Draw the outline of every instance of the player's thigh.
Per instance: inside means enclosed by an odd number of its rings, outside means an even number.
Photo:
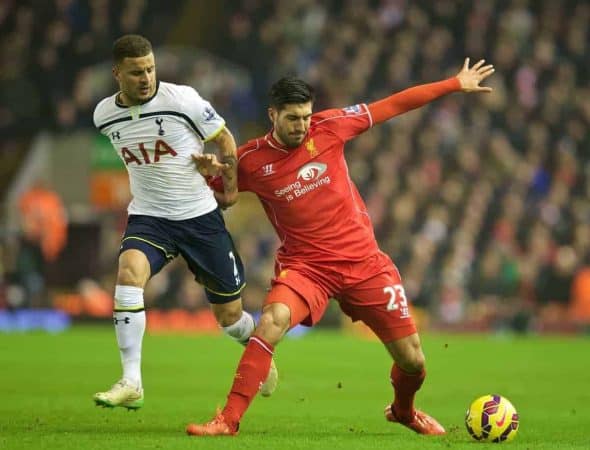
[[[204,286],[208,300],[213,304],[222,304],[232,302],[239,299],[245,283],[244,267],[233,241],[225,225],[219,209],[197,218],[181,222],[175,230],[176,241],[180,253],[186,261],[197,282]]]
[[[401,339],[416,333],[416,326],[411,314],[407,298],[397,270],[393,266],[385,269],[379,274],[367,279],[342,293],[338,297],[342,311],[354,321],[362,321],[385,343]]]
[[[292,309],[291,327],[300,323],[306,326],[312,326],[322,318],[328,305],[331,294],[331,280],[322,273],[300,260],[286,264],[282,263],[280,267],[275,267],[275,276],[272,281],[272,288],[264,304],[269,304],[273,302],[283,302],[283,298],[289,299],[289,305]]]
[[[155,275],[170,261],[176,256],[175,246],[166,230],[167,228],[164,219],[138,215],[131,215],[128,219],[127,227],[121,242],[119,257],[118,284],[138,286],[143,287],[149,278]]]

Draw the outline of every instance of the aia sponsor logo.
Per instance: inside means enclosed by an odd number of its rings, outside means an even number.
[[[120,150],[122,159],[126,165],[134,164],[140,166],[143,164],[148,164],[159,163],[161,156],[168,155],[173,157],[177,156],[177,152],[168,144],[162,140],[157,140],[154,145],[154,149],[146,149],[145,144],[141,143],[137,144],[137,149],[132,150],[127,147],[122,147]]]
[[[314,162],[305,165],[298,171],[297,179],[308,181],[316,180],[322,176],[327,169],[327,165],[323,163]]]

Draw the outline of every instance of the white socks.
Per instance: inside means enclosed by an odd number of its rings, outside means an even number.
[[[142,342],[146,324],[143,296],[143,289],[138,287],[117,285],[115,289],[115,296],[114,319],[116,335],[121,357],[123,372],[123,378],[128,380],[140,388],[142,387],[141,368],[141,358]],[[240,319],[230,326],[222,327],[224,333],[245,346],[255,328],[254,318],[244,310]]]
[[[146,321],[146,317],[144,308],[143,289],[138,287],[117,285],[115,289],[114,321],[117,340],[120,352],[123,371],[123,378],[128,380],[140,388],[142,387],[141,370],[141,357],[142,341],[145,329]]]
[[[242,315],[240,319],[233,324],[226,327],[222,327],[224,333],[231,337],[235,340],[239,342],[243,345],[247,344],[249,339],[255,328],[255,323],[253,318],[247,311],[242,311]]]

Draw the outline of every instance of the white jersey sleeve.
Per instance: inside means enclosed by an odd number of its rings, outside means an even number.
[[[215,110],[208,101],[202,98],[194,88],[187,86],[178,86],[182,93],[180,99],[182,109],[194,123],[196,127],[199,131],[204,142],[207,142],[215,138],[225,126],[225,121]]]

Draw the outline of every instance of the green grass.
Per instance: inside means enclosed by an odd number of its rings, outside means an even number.
[[[0,335],[0,449],[218,449],[439,449],[454,448],[475,449],[496,448],[498,444],[481,444],[470,439],[463,426],[463,415],[471,400],[486,393],[499,393],[508,397],[520,413],[521,427],[515,442],[500,445],[514,449],[590,449],[590,338],[501,338],[490,336],[423,336],[423,342],[428,361],[428,377],[418,397],[417,405],[441,421],[450,432],[443,438],[420,437],[400,426],[386,423],[381,411],[392,395],[388,379],[390,364],[387,354],[380,344],[333,333],[312,333],[301,339],[288,339],[277,348],[276,359],[280,373],[280,386],[273,397],[256,399],[242,422],[240,436],[233,438],[190,438],[183,433],[187,422],[209,420],[217,405],[222,405],[242,348],[223,337],[147,336],[144,342],[144,384],[146,391],[146,406],[137,412],[96,408],[91,401],[91,395],[115,382],[120,371],[113,330],[100,328],[77,328],[57,336],[40,333]]]

